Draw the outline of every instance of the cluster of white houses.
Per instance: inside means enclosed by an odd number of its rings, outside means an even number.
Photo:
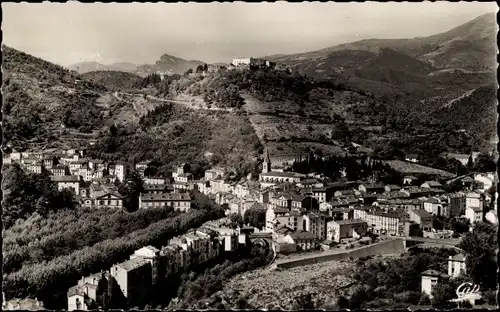
[[[168,286],[168,279],[175,274],[179,273],[218,257],[222,257],[226,253],[234,252],[248,243],[248,234],[252,232],[244,229],[233,229],[221,226],[220,222],[209,221],[199,228],[169,240],[166,246],[159,249],[152,246],[145,246],[135,251],[128,260],[114,265],[108,270],[83,277],[72,287],[67,292],[68,311],[81,310],[90,310],[106,308],[123,308],[142,307],[150,302],[151,296],[155,295],[155,291],[164,291]]]

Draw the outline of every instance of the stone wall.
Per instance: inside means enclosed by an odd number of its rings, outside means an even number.
[[[329,254],[311,255],[311,257],[284,262],[277,264],[277,268],[289,268],[294,267],[329,261],[337,261],[346,260],[350,257],[357,258],[369,256],[393,254],[400,254],[405,252],[405,245],[403,240],[395,239],[374,244],[343,252],[333,253]]]

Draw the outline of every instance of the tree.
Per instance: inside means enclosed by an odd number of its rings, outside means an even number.
[[[433,298],[431,300],[432,306],[438,308],[444,308],[449,306],[449,300],[453,299],[456,295],[455,293],[456,287],[450,282],[449,278],[442,277],[432,291]]]
[[[337,300],[337,308],[340,309],[345,309],[349,308],[349,301],[346,297],[342,296],[338,296],[340,297]]]
[[[234,213],[233,213],[229,215],[229,218],[233,225],[234,226],[241,226],[243,223],[243,218],[240,214]]]
[[[265,226],[266,210],[264,209],[255,208],[251,208],[245,211],[243,220],[244,224],[248,224],[251,226],[261,229]]]
[[[126,210],[130,212],[137,211],[139,208],[139,198],[140,194],[144,191],[143,186],[143,182],[142,178],[138,175],[139,174],[135,172],[130,175],[126,177],[125,183],[119,183],[118,189],[120,194],[124,196],[123,205]]]
[[[420,301],[419,299],[418,305],[431,305],[431,300],[429,296],[427,294],[423,293],[421,296]]]
[[[366,298],[366,293],[364,290],[364,289],[358,287],[353,293],[350,298],[349,301],[349,309],[359,309],[364,302],[367,301]]]
[[[465,253],[466,258],[467,274],[470,275],[475,283],[481,285],[483,289],[495,289],[496,285],[496,276],[497,268],[496,261],[497,231],[496,226],[491,224],[481,222],[474,225],[473,232],[466,233],[459,246]]]
[[[45,171],[40,174],[28,173],[27,175],[18,164],[13,164],[4,171],[4,182],[2,186],[5,190],[2,204],[3,212],[2,216],[4,224],[6,228],[10,227],[18,218],[25,218],[35,212],[39,213],[40,215],[45,216],[48,212],[63,209],[74,209],[75,206],[73,196],[74,194],[67,190],[58,191],[57,187],[50,177],[49,173]]]
[[[473,168],[474,164],[474,162],[471,154],[468,159],[468,161],[466,167],[470,169],[471,168]]]
[[[109,129],[111,137],[116,137],[118,133],[118,130],[116,126],[115,125],[114,123],[113,125],[111,125]]]
[[[196,73],[202,73],[204,70],[204,66],[202,65],[198,65],[196,69]]]

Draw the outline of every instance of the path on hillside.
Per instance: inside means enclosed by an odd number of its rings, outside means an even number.
[[[231,108],[207,107],[203,107],[195,105],[190,101],[174,100],[162,98],[156,96],[150,95],[146,95],[146,99],[157,101],[165,103],[169,103],[181,105],[191,109],[198,110],[218,111],[231,112],[229,113],[235,112]],[[132,104],[135,111],[140,115],[141,115],[138,107],[137,107],[135,102],[131,102],[121,97],[117,91],[113,95],[116,99]],[[123,95],[136,97],[137,96],[144,96],[141,94],[129,93],[125,92],[121,92]]]
[[[461,95],[456,98],[453,99],[447,102],[446,104],[442,105],[442,108],[451,108],[454,103],[463,99],[470,96],[476,89],[472,89],[472,90],[467,91]]]
[[[264,139],[264,132],[255,121],[254,115],[259,114],[257,104],[256,106],[257,99],[248,94],[241,94],[245,101],[245,103],[243,106],[247,114],[250,123],[260,142],[262,146],[266,147],[266,143]]]

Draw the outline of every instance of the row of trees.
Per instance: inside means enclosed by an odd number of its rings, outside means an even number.
[[[36,213],[23,222],[20,222],[4,232],[3,257],[3,270],[4,274],[18,270],[24,265],[39,263],[61,256],[108,239],[112,239],[123,236],[148,226],[153,223],[170,218],[177,214],[171,207],[142,210],[132,213],[128,213],[122,210],[96,210],[88,208],[82,208],[75,211],[63,211],[51,214],[45,218]]]
[[[228,216],[234,228],[243,226],[244,225],[249,225],[261,229],[265,226],[265,218],[266,210],[262,208],[251,208],[246,210],[243,216],[237,213],[233,213]]]
[[[369,159],[365,157],[360,158],[348,157],[342,158],[333,156],[323,160],[322,156],[311,153],[307,156],[304,156],[304,159],[294,162],[292,166],[292,170],[303,174],[313,173],[324,174],[325,176],[335,180],[340,178],[344,172],[346,177],[350,181],[371,177],[377,175],[386,183],[391,184],[401,184],[402,182],[403,176],[378,160]]]
[[[19,270],[4,276],[3,287],[7,299],[13,298],[36,297],[43,301],[48,308],[59,308],[64,305],[67,289],[73,285],[81,276],[108,269],[114,264],[124,260],[135,250],[144,246],[149,245],[160,247],[165,244],[170,238],[181,234],[191,228],[198,227],[206,221],[219,218],[224,215],[223,211],[215,206],[213,210],[211,205],[201,203],[202,209],[193,209],[184,214],[154,223],[147,227],[117,238],[102,241],[90,247],[85,247],[70,254],[58,257],[51,260],[24,266]]]

